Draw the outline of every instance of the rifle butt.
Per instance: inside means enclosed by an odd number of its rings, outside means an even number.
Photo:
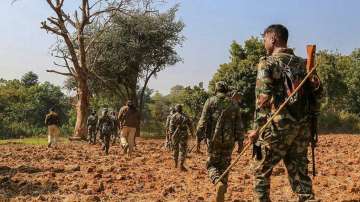
[[[306,63],[307,72],[310,72],[314,67],[315,61],[316,45],[312,44],[308,45],[307,44],[306,50],[307,48],[307,65]]]

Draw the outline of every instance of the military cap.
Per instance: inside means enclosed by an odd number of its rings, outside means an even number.
[[[216,92],[222,92],[224,93],[228,92],[228,88],[227,84],[223,81],[220,81],[215,84],[215,88]]]
[[[176,104],[175,107],[175,111],[178,112],[182,112],[182,105],[180,104]]]

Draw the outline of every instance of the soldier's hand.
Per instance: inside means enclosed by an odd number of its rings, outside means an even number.
[[[243,144],[241,143],[242,144],[238,144],[238,146],[237,153],[241,153],[243,149]]]
[[[248,141],[252,142],[250,143],[255,143],[257,140],[259,135],[258,134],[257,130],[251,130],[250,132],[249,130],[247,137],[248,137]]]

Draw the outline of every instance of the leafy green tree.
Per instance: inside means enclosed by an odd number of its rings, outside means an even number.
[[[22,76],[21,81],[26,87],[28,87],[38,84],[38,75],[31,71],[29,72],[28,72]]]
[[[15,79],[7,81],[3,79],[0,83],[0,134],[5,137],[29,136],[33,135],[44,134],[46,130],[44,123],[45,116],[48,112],[49,108],[54,107],[60,117],[61,123],[67,125],[68,123],[70,107],[69,100],[61,91],[60,87],[52,85],[48,82],[33,84],[32,86],[28,86],[23,82]]]
[[[238,91],[242,96],[242,107],[244,111],[243,116],[245,120],[247,126],[249,127],[252,120],[255,104],[255,94],[256,70],[255,66],[258,62],[261,56],[264,56],[266,52],[261,40],[255,37],[252,37],[244,42],[244,48],[239,44],[235,41],[233,41],[230,47],[230,63],[221,64],[219,68],[209,83],[209,90],[214,93],[215,83],[219,81],[224,81],[230,86],[232,90]]]
[[[117,95],[118,99],[130,99],[137,100],[141,110],[144,105],[144,96],[149,80],[168,66],[173,65],[181,60],[175,48],[183,42],[184,38],[181,34],[184,27],[183,22],[176,19],[176,13],[178,9],[177,6],[165,12],[151,12],[145,13],[141,11],[134,11],[130,15],[120,14],[116,14],[110,23],[109,29],[99,39],[94,48],[90,50],[89,58],[97,58],[96,62],[92,65],[94,78],[93,87],[96,92],[100,92],[109,91],[113,94]],[[139,87],[140,82],[143,86]]]

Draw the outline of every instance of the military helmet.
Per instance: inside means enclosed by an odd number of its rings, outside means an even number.
[[[220,92],[225,93],[229,91],[227,90],[229,90],[227,85],[224,81],[220,81],[216,83],[215,86],[215,90],[216,92]]]
[[[182,112],[182,105],[180,104],[176,104],[175,107],[175,111],[178,112]]]

